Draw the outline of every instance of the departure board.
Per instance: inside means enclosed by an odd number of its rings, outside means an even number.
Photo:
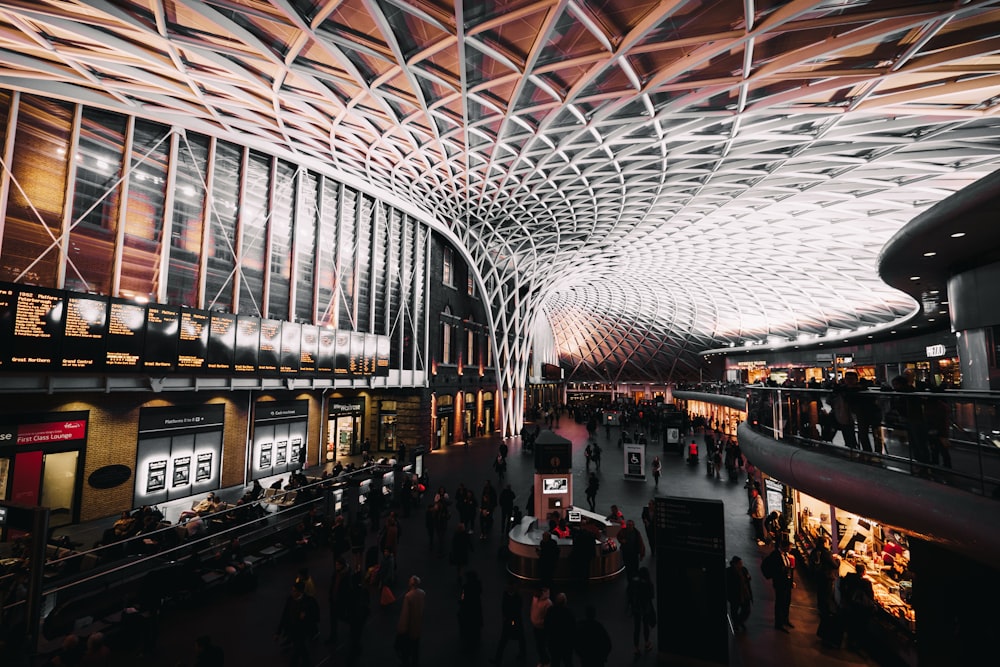
[[[299,371],[300,361],[301,333],[301,324],[293,322],[283,322],[281,326],[282,330],[281,339],[280,370],[281,374],[294,374]]]
[[[346,331],[338,331],[335,332],[335,362],[334,371],[336,376],[347,376],[350,372],[350,365],[351,351],[350,347],[351,341],[351,333]]]
[[[145,336],[146,306],[121,299],[110,298],[105,339],[105,366],[108,371],[136,371],[141,367]]]
[[[187,308],[182,308],[177,349],[177,369],[181,371],[192,371],[203,370],[207,368],[208,343],[210,328],[210,313]]]
[[[390,355],[390,338],[387,336],[378,336],[376,352],[376,375],[380,377],[385,377],[389,375]]]
[[[238,327],[238,320],[236,315],[225,313],[211,313],[208,342],[208,351],[206,367],[209,371],[229,373],[234,369],[234,359]]]
[[[63,324],[62,350],[60,367],[65,370],[78,369],[97,371],[104,369],[106,343],[105,339],[108,321],[108,301],[106,297],[89,295],[67,294],[64,307]]]
[[[265,319],[260,321],[260,329],[258,355],[258,370],[261,374],[270,375],[276,374],[279,369],[282,337],[281,336],[281,321]]]
[[[350,338],[349,351],[348,374],[354,377],[361,377],[365,375],[365,346],[366,334],[358,332],[350,332]]]
[[[299,373],[305,375],[315,375],[317,368],[318,349],[319,339],[319,330],[317,326],[309,324],[301,324],[301,340],[299,360]]]
[[[0,369],[7,370],[10,366],[9,356],[6,351],[11,349],[11,341],[13,333],[13,325],[16,308],[16,292],[14,288],[3,284],[0,288]]]
[[[175,306],[155,305],[148,305],[146,309],[146,331],[143,355],[143,364],[145,369],[158,371],[173,370],[177,362],[179,333],[181,314],[180,308]]]
[[[258,318],[239,315],[237,319],[234,360],[234,372],[239,373],[256,373],[258,368],[258,356],[260,344],[260,322]]]
[[[5,349],[5,366],[11,370],[48,370],[55,368],[59,355],[60,341],[62,334],[62,319],[64,303],[64,291],[26,286],[14,287],[12,298],[14,309],[12,321],[10,345]]]
[[[325,327],[320,327],[318,334],[318,347],[316,369],[318,374],[334,374],[335,362],[336,331]]]

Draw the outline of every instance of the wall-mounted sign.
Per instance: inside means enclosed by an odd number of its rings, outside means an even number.
[[[945,356],[946,352],[946,347],[940,343],[935,345],[927,346],[926,349],[926,355],[928,358],[932,358]]]
[[[764,360],[751,360],[747,361],[737,361],[737,367],[743,369],[749,369],[762,368],[767,366],[767,362]]]

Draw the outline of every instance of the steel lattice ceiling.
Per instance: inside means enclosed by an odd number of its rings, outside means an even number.
[[[5,0],[0,6],[0,86],[58,96],[155,118],[274,150],[373,185],[379,192],[418,207],[454,232],[481,268],[502,351],[521,371],[536,317],[548,318],[571,379],[677,379],[697,368],[697,351],[751,338],[786,337],[893,321],[914,309],[913,299],[879,282],[874,260],[891,234],[927,207],[1000,166],[1000,1],[943,2],[842,0],[740,1],[546,0],[538,2],[419,2],[411,0]]]

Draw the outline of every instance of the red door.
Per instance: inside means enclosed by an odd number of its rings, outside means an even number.
[[[44,455],[43,451],[16,453],[14,464],[14,472],[11,499],[11,503],[28,506],[37,506],[40,500],[41,482]]]

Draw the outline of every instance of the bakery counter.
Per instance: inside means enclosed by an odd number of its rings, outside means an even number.
[[[509,556],[508,561],[508,571],[516,577],[526,580],[540,580],[539,567],[539,547],[544,529],[538,526],[535,517],[527,516],[522,518],[521,523],[513,527],[508,535]],[[589,580],[611,580],[620,575],[624,570],[623,560],[616,539],[607,535],[598,522],[608,523],[596,515],[591,515],[582,520],[574,529],[586,531],[592,535],[594,554],[590,561]],[[558,538],[553,533],[553,539],[560,550],[554,577],[555,581],[569,581],[573,579],[571,557],[573,546],[573,538]]]

